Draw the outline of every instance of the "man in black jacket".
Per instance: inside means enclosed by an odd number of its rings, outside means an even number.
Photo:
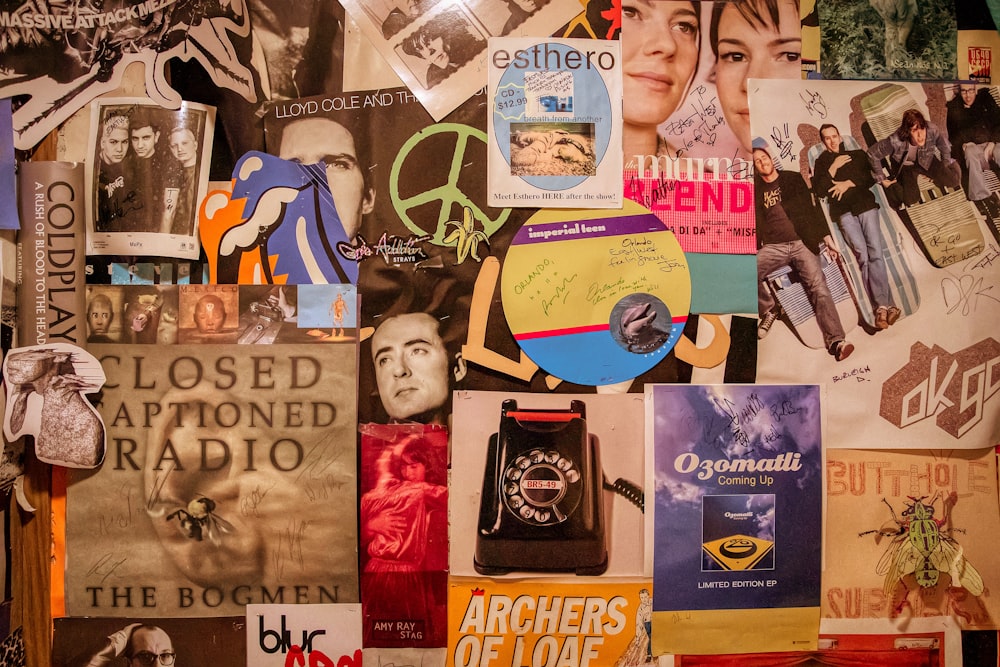
[[[992,217],[1000,217],[1000,203],[985,184],[985,173],[991,162],[1000,166],[1000,109],[986,87],[977,91],[975,84],[961,84],[957,95],[947,103],[947,127],[954,157],[966,166],[968,178],[967,198],[977,203],[981,212]]]
[[[880,231],[878,206],[871,188],[874,184],[867,155],[863,150],[846,151],[837,127],[831,124],[825,124],[820,127],[821,139],[826,149],[815,161],[813,185],[817,198],[828,198],[831,219],[837,223],[857,260],[865,290],[875,310],[875,327],[883,331],[899,319],[901,311],[895,304],[891,292],[884,258],[885,246]]]
[[[753,151],[758,249],[758,299],[760,323],[758,329],[759,339],[766,336],[777,316],[775,300],[765,282],[767,275],[784,265],[790,265],[797,273],[814,311],[827,349],[839,362],[845,359],[854,351],[854,346],[845,340],[845,334],[815,251],[822,249],[827,229],[824,218],[814,204],[811,193],[800,173],[780,171],[776,169],[769,153],[762,147],[754,146]]]

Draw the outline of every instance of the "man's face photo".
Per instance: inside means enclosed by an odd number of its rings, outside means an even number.
[[[841,142],[841,138],[839,132],[836,128],[830,127],[821,131],[821,140],[825,147],[830,151],[835,153],[838,152]]]
[[[761,149],[754,149],[752,153],[754,166],[756,173],[766,180],[770,178],[775,173],[773,162],[768,153]]]
[[[106,296],[98,295],[91,301],[87,316],[87,320],[90,327],[90,331],[92,335],[105,334],[109,332],[113,317],[113,311],[111,302]]]
[[[976,86],[969,84],[960,84],[960,95],[964,105],[966,108],[971,107],[975,100],[977,92]]]
[[[446,403],[450,389],[450,360],[443,341],[438,332],[438,322],[431,315],[424,313],[411,313],[390,318],[379,326],[372,338],[372,351],[378,389],[382,403],[390,418],[397,420],[409,419],[441,409]]]
[[[733,3],[726,6],[719,17],[716,71],[716,82],[721,106],[728,124],[746,151],[751,151],[750,120],[746,84],[748,78],[797,79],[801,78],[801,26],[798,10],[793,0],[778,0],[778,27],[771,22],[764,0],[747,0],[763,18],[764,24],[750,23]]]
[[[184,167],[193,167],[197,159],[197,143],[193,133],[187,129],[179,129],[171,133],[170,140],[170,148],[173,155]]]
[[[359,162],[354,138],[344,126],[330,119],[312,118],[290,123],[284,130],[279,148],[279,157],[305,164],[325,163],[328,183],[337,212],[348,240],[353,242],[360,228],[363,215],[370,213],[374,207],[374,189],[366,188],[362,167]]]
[[[139,128],[133,128],[131,132],[131,141],[133,149],[138,157],[144,159],[149,159],[154,155],[157,143],[159,139],[160,133],[154,131],[152,127],[148,126]]]
[[[102,161],[106,164],[118,164],[124,159],[127,153],[129,144],[129,126],[128,119],[122,116],[113,116],[105,122],[100,143]]]
[[[170,637],[161,629],[157,627],[140,627],[133,631],[131,638],[131,651],[129,657],[129,664],[133,667],[151,667],[159,665],[165,667],[173,664],[175,656]]]

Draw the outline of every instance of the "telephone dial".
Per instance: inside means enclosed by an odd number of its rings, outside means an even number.
[[[490,439],[482,491],[474,560],[475,571],[485,575],[501,575],[516,570],[571,571],[579,575],[600,575],[608,568],[608,556],[602,489],[608,488],[621,494],[642,509],[642,491],[632,483],[619,479],[612,485],[604,483],[597,437],[587,431],[585,402],[572,399],[569,409],[519,409],[516,400],[507,399],[502,404],[499,430]]]

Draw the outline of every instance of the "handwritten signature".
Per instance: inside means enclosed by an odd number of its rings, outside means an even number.
[[[243,516],[248,516],[259,517],[258,508],[270,490],[277,484],[273,483],[266,489],[261,489],[259,486],[255,488],[244,498],[241,501],[240,511]]]
[[[832,381],[835,383],[854,377],[859,382],[869,382],[872,380],[866,375],[870,374],[870,366],[867,365],[863,367],[857,367],[849,371],[845,371],[838,375],[832,376]]]
[[[793,142],[788,138],[790,134],[787,122],[782,128],[773,125],[772,129],[771,138],[779,152],[781,159],[786,159],[795,160],[793,153]]]
[[[128,483],[121,484],[116,493],[117,497],[117,504],[122,510],[99,518],[99,532],[102,534],[110,534],[113,528],[128,528],[132,526],[134,521],[132,514],[132,499],[133,491],[132,486]]]
[[[1000,303],[1000,299],[992,292],[994,285],[985,283],[985,277],[967,274],[956,277],[950,276],[943,279],[941,285],[946,308],[946,314],[951,314],[959,310],[962,316],[967,316],[974,312],[978,306],[981,298],[988,299],[995,302]]]
[[[981,269],[991,267],[996,260],[1000,257],[1000,249],[991,243],[983,253],[983,257],[970,268],[975,269]]]
[[[272,551],[272,559],[278,578],[282,577],[287,563],[292,562],[300,567],[304,566],[304,555],[303,544],[308,526],[310,522],[293,519],[288,522],[286,528],[278,534],[278,543]]]
[[[102,583],[115,573],[115,571],[127,561],[127,557],[118,557],[111,553],[107,553],[99,558],[90,568],[87,572],[88,575],[96,574],[101,576]]]
[[[743,425],[748,424],[756,419],[757,415],[765,409],[765,404],[756,392],[752,392],[743,405],[739,406],[728,398],[715,399],[716,406],[729,416],[730,428],[735,443],[751,451],[750,437],[743,429]]]
[[[679,157],[696,144],[711,146],[715,145],[718,137],[717,128],[725,124],[724,117],[720,113],[716,96],[706,99],[707,87],[703,85],[699,85],[689,93],[687,108],[691,111],[688,115],[677,118],[666,125],[663,130],[669,136],[678,138],[686,132],[691,131],[690,138],[682,140],[683,145],[676,150],[675,157]]]
[[[547,317],[550,307],[558,300],[564,304],[569,294],[570,288],[570,284],[578,277],[575,273],[568,277],[564,277],[560,283],[555,286],[552,298],[542,300],[542,308],[543,312]]]
[[[820,93],[806,89],[804,93],[799,94],[801,100],[805,103],[807,112],[811,115],[816,115],[820,118],[826,118],[828,114],[828,109]]]

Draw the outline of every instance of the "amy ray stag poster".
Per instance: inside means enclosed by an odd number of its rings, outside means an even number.
[[[653,386],[647,387],[647,440],[654,448],[655,503],[654,524],[653,653],[727,653],[815,649],[820,607],[822,454],[819,388],[815,386]],[[773,631],[762,633],[743,630],[767,626]]]
[[[239,616],[249,603],[327,603],[359,601],[357,576],[355,392],[341,390],[355,385],[354,347],[339,345],[162,345],[154,352],[141,345],[91,345],[90,349],[109,375],[99,407],[107,428],[109,452],[100,471],[70,477],[67,495],[67,611],[73,616]]]

